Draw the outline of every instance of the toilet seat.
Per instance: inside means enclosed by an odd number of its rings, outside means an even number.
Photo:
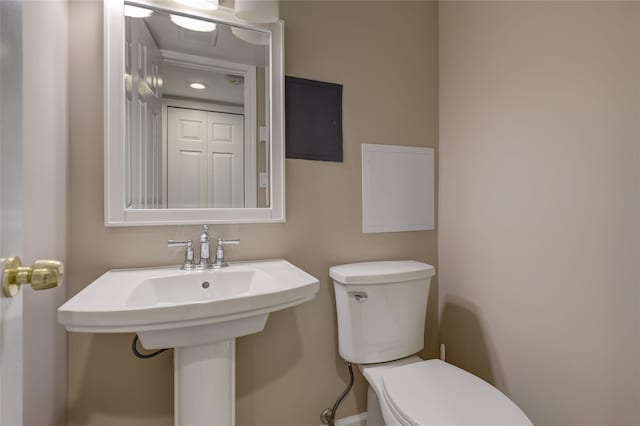
[[[419,426],[409,418],[406,417],[398,410],[389,396],[387,390],[383,388],[383,393],[382,397],[386,406],[386,412],[388,416],[390,413],[394,421],[399,423],[399,425],[406,426]]]
[[[521,409],[501,392],[483,380],[457,367],[439,360],[426,360],[387,369],[382,372],[383,391],[381,396],[390,411],[401,425],[510,425],[533,425]]]

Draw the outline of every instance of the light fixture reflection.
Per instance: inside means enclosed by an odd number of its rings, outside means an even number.
[[[240,19],[248,22],[261,23],[273,23],[279,21],[279,4],[278,0],[235,0],[234,9],[235,15]]]
[[[182,16],[175,15],[171,14],[170,18],[173,23],[183,28],[194,31],[203,32],[211,32],[216,30],[216,23],[206,21]]]
[[[269,45],[269,34],[264,32],[256,31],[232,26],[231,29],[232,34],[241,40],[248,43],[256,45]]]
[[[193,82],[195,83],[190,83],[190,87],[197,90],[202,90],[206,89],[206,85],[201,83]]]
[[[217,10],[219,6],[219,0],[175,0],[179,3],[193,8],[204,10]]]
[[[124,5],[124,15],[128,17],[135,18],[148,18],[153,14],[153,10],[148,9],[141,7],[130,5]]]

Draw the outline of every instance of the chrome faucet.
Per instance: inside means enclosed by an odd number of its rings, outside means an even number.
[[[189,270],[197,269],[199,270],[212,268],[217,269],[223,268],[229,266],[224,259],[224,245],[232,244],[236,245],[240,243],[240,239],[229,240],[217,239],[216,257],[214,263],[211,259],[210,238],[208,231],[208,225],[203,225],[203,230],[200,236],[200,258],[197,264],[194,261],[194,253],[192,240],[168,240],[168,247],[186,246],[185,260],[180,269]]]
[[[216,255],[216,259],[212,266],[214,269],[218,269],[223,268],[228,266],[228,264],[224,258],[224,245],[236,245],[240,244],[240,239],[226,240],[221,239],[223,238],[218,238],[217,241]]]
[[[211,261],[210,250],[210,240],[208,230],[208,225],[203,225],[203,231],[200,237],[200,260],[198,264],[198,269],[208,269],[213,266],[213,262]]]

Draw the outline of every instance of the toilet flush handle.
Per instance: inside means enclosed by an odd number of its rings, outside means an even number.
[[[366,292],[360,291],[352,291],[347,293],[349,294],[347,295],[353,296],[357,302],[363,302],[367,300],[368,299],[368,295]]]

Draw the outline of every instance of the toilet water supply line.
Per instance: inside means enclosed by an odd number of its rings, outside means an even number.
[[[350,381],[346,388],[338,398],[334,404],[332,408],[328,408],[322,411],[320,418],[323,425],[334,426],[335,422],[336,413],[340,405],[352,388],[354,383],[354,377],[353,368],[351,362],[347,362],[347,364],[350,376]]]
[[[347,387],[339,397],[334,404],[333,408],[328,408],[322,411],[320,418],[323,425],[334,426],[335,424],[335,418],[337,410],[344,399],[350,391],[353,386],[354,382],[354,376],[352,364],[350,362],[346,362],[348,367],[350,376],[350,381]],[[440,344],[440,359],[446,362],[446,351],[445,344]]]

